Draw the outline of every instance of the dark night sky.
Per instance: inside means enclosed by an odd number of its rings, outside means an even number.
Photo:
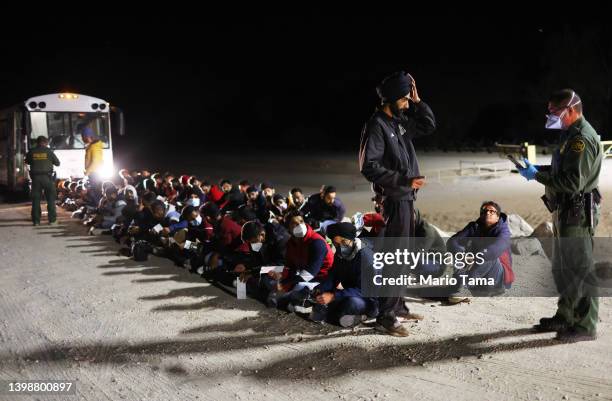
[[[414,75],[422,99],[431,105],[439,121],[438,135],[423,141],[423,145],[469,144],[475,141],[517,141],[527,139],[542,141],[546,96],[554,89],[571,86],[583,96],[586,115],[605,138],[610,127],[611,71],[612,52],[610,29],[596,22],[586,26],[528,22],[505,23],[484,18],[462,19],[423,17],[401,18],[345,17],[272,17],[251,22],[202,17],[198,20],[159,17],[136,23],[130,18],[113,18],[113,26],[99,29],[75,26],[72,30],[61,24],[46,25],[6,44],[2,66],[0,105],[7,106],[38,94],[69,91],[100,97],[124,109],[129,135],[114,145],[133,146],[155,153],[196,147],[214,149],[287,148],[333,150],[356,149],[362,125],[376,106],[375,86],[385,75],[403,68]]]

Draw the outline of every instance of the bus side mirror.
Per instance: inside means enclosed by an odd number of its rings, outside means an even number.
[[[125,125],[123,111],[117,107],[113,106],[111,109],[111,130],[113,134],[118,133],[119,136],[125,136]]]

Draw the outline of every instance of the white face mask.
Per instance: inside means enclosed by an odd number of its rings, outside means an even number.
[[[281,211],[283,211],[287,209],[287,204],[283,202],[284,203],[280,203],[278,206]]]
[[[255,252],[259,252],[261,249],[263,245],[263,243],[262,242],[258,242],[256,243],[252,243],[250,244],[251,250]]]
[[[302,238],[306,235],[307,229],[306,224],[302,223],[301,223],[293,229],[293,235],[297,238]]]
[[[199,214],[195,219],[190,222],[190,224],[194,226],[198,226],[201,225],[202,221],[202,218]]]
[[[192,198],[187,201],[187,204],[192,206],[195,207],[199,207],[200,205],[200,199],[198,198]]]
[[[553,129],[557,130],[558,129],[562,129],[562,123],[561,119],[565,113],[565,111],[560,115],[562,116],[557,116],[553,114],[547,115],[547,120],[545,124],[545,128],[548,129]]]
[[[573,92],[568,105],[564,109],[560,116],[554,115],[556,114],[551,114],[547,115],[547,120],[545,124],[545,129],[553,129],[557,130],[559,129],[563,129],[562,120],[569,107],[575,106],[582,102],[580,100],[573,104],[572,103],[575,97],[575,92]]]

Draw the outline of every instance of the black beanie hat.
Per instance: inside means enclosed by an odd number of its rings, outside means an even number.
[[[403,71],[399,71],[386,77],[376,89],[378,95],[383,103],[392,103],[410,94],[414,80],[411,75]]]
[[[241,237],[243,241],[248,241],[246,240],[252,239],[258,236],[264,230],[264,226],[258,221],[249,221],[242,226]]]
[[[346,239],[353,240],[356,238],[356,229],[354,225],[350,223],[346,222],[339,223],[333,224],[327,227],[326,232],[327,237],[332,238],[336,236],[339,236]]]

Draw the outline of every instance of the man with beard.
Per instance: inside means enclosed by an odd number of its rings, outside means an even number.
[[[376,89],[381,100],[381,105],[366,124],[361,135],[359,159],[360,171],[372,184],[374,192],[382,196],[383,215],[386,223],[385,237],[404,237],[413,236],[413,203],[416,198],[416,193],[425,183],[424,177],[420,176],[418,163],[412,139],[418,137],[431,134],[435,129],[435,117],[428,105],[420,99],[414,80],[411,75],[402,71],[386,77]],[[415,109],[409,114],[410,105]]]
[[[414,79],[410,74],[400,71],[385,78],[376,89],[382,103],[363,128],[360,142],[359,161],[360,171],[372,185],[373,191],[382,197],[382,214],[385,222],[384,237],[402,238],[414,237],[414,207],[413,203],[416,198],[416,193],[425,183],[425,178],[421,176],[412,139],[418,137],[431,134],[435,129],[435,117],[428,105],[420,99]],[[393,308],[385,304],[381,309],[391,312],[377,318],[378,323],[394,335],[408,335],[407,331],[399,323],[396,316],[408,313],[407,309],[399,297],[383,298]]]
[[[236,210],[241,206],[245,204],[246,200],[244,194],[237,188],[233,186],[229,180],[225,179],[220,181],[219,186],[223,192],[223,196],[221,200],[221,208],[222,213],[224,213]]]

